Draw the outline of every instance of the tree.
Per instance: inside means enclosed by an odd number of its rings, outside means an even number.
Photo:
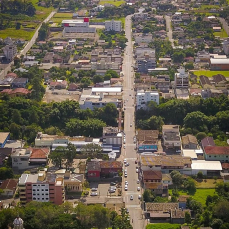
[[[219,229],[229,229],[229,223],[223,223],[225,224],[221,225]]]
[[[216,216],[218,218],[224,221],[225,222],[229,223],[229,201],[223,200],[219,202],[215,205],[214,209],[214,213]]]
[[[99,145],[94,143],[91,143],[87,144],[81,147],[81,153],[85,154],[91,157],[94,157],[98,154],[102,152],[102,147]]]
[[[188,190],[189,193],[195,193],[196,191],[196,185],[194,180],[190,177],[188,177],[184,182],[184,188]]]
[[[224,222],[220,219],[213,219],[212,223],[211,224],[212,229],[219,229],[220,227],[223,223]]]
[[[49,158],[52,162],[54,164],[60,168],[62,168],[62,163],[64,159],[65,152],[65,148],[60,146],[59,145],[56,149],[49,154]]]
[[[15,27],[17,31],[18,30],[21,28],[21,23],[17,22]]]
[[[197,174],[197,178],[199,179],[203,179],[203,175],[202,171],[199,171]]]
[[[183,184],[184,179],[182,174],[178,171],[175,170],[170,173],[172,180],[173,184],[178,188]]]
[[[86,88],[92,84],[92,82],[89,77],[84,77],[82,78],[80,84],[81,82],[81,87],[84,88]]]
[[[202,207],[201,203],[195,200],[190,197],[190,198],[187,199],[187,203],[185,204],[187,204],[187,208],[188,208],[194,212],[194,214],[201,214],[202,212]]]
[[[100,205],[95,205],[93,211],[93,217],[92,215],[94,224],[98,229],[104,229],[108,227],[109,225],[109,210]]]
[[[206,137],[207,137],[206,133],[202,132],[199,132],[196,136],[197,140],[200,141]]]
[[[13,172],[12,168],[2,167],[0,169],[0,179],[3,180],[13,178],[14,175]]]
[[[148,125],[149,129],[151,129],[156,130],[154,129],[161,131],[162,127],[163,124],[164,126],[164,122],[161,116],[151,116],[148,120]]]
[[[66,169],[70,167],[72,165],[74,158],[75,160],[76,153],[76,149],[74,145],[70,143],[69,143],[65,151],[64,157],[66,160],[66,164],[65,162],[66,168]]]
[[[144,193],[143,194],[143,200],[146,202],[153,202],[155,198],[155,196],[150,189],[145,189]]]
[[[186,224],[191,224],[191,216],[189,212],[187,210],[185,213],[185,219],[184,219]]]
[[[42,23],[42,24],[38,32],[38,40],[41,41],[45,41],[48,36],[48,32],[49,28],[48,23]]]
[[[93,78],[93,82],[96,84],[97,83],[105,81],[104,80],[103,76],[99,75],[95,75]]]

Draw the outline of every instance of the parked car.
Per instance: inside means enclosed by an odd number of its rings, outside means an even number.
[[[123,190],[128,191],[128,187],[124,187],[126,188]]]
[[[140,187],[137,187],[137,191],[140,191]]]
[[[141,181],[137,180],[137,184],[141,183],[139,182]]]
[[[115,193],[115,191],[116,190],[112,189],[107,190],[110,192],[108,193]]]
[[[92,192],[96,192],[97,190],[97,188],[92,188],[91,190]]]
[[[99,194],[95,192],[93,192],[92,191],[91,196],[97,196]]]
[[[136,173],[140,172],[138,171],[140,170],[136,169]]]
[[[115,182],[111,182],[110,185],[111,186],[115,186],[117,184]]]
[[[138,195],[138,199],[141,199],[141,195]]]
[[[131,195],[130,198],[130,200],[133,200],[133,195]]]
[[[128,181],[125,181],[125,185],[128,185]]]

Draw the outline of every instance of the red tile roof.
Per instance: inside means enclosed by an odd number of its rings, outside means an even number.
[[[5,89],[1,92],[3,93],[12,94],[18,94],[16,93],[24,94],[28,94],[32,91],[27,90],[29,89],[21,88],[17,88],[15,89]]]
[[[209,155],[213,154],[214,155],[229,155],[229,146],[206,146],[204,149],[205,153]]]
[[[202,147],[209,146],[215,146],[214,139],[211,137],[205,137],[205,138],[201,140],[201,143]]]
[[[149,180],[153,180],[157,179],[158,180],[162,180],[162,175],[161,171],[154,171],[150,170],[148,171],[143,171],[143,179]]]
[[[0,188],[1,189],[2,189],[5,190],[3,189],[15,190],[18,182],[18,180],[14,179],[6,179],[8,180],[4,180],[1,185]]]
[[[229,163],[223,163],[221,164],[223,169],[229,169]]]
[[[11,72],[7,74],[5,78],[10,77],[14,77],[14,78],[18,77],[16,73]]]
[[[33,148],[32,151],[30,158],[30,159],[32,158],[36,159],[34,158],[39,159],[37,158],[41,159],[45,159],[47,158],[50,151],[50,149],[48,148]]]
[[[118,161],[101,161],[100,164],[101,169],[104,168],[122,168],[122,162]]]

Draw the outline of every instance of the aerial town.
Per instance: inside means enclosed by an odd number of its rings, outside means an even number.
[[[66,0],[62,1],[34,0],[29,1],[13,0],[1,0],[0,26],[0,229],[157,229],[229,229],[229,0],[165,0],[161,1],[111,0]]]

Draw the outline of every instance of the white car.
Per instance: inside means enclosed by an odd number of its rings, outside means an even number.
[[[128,191],[128,187],[124,187],[126,188],[123,190]]]
[[[141,199],[141,195],[138,195],[138,199]]]
[[[137,180],[137,184],[141,183],[139,182],[141,181]]]
[[[91,190],[92,192],[96,192],[97,190],[97,188],[92,188]]]
[[[97,196],[99,194],[95,192],[93,192],[92,191],[91,196]]]
[[[126,161],[128,160],[124,159],[124,163],[128,162]]]
[[[126,147],[124,144],[123,148],[125,149]]]
[[[130,200],[133,200],[133,195],[131,195],[130,198]]]
[[[125,181],[125,185],[128,185],[128,181]]]
[[[140,191],[140,187],[137,187],[137,191]]]
[[[136,173],[140,172],[138,171],[140,170],[136,169]]]
[[[128,189],[128,185],[125,185],[125,189],[127,187]]]
[[[127,173],[125,173],[124,177],[127,178]]]
[[[128,162],[125,164],[126,167],[130,165]]]

